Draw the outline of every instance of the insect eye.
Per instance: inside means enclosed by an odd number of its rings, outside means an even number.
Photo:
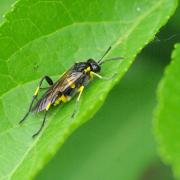
[[[95,72],[99,72],[100,70],[100,66],[96,65],[98,64],[93,64],[92,66],[92,70]]]

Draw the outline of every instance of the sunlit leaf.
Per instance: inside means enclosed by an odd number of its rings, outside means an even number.
[[[165,75],[159,87],[158,95],[159,99],[159,103],[157,108],[156,117],[156,136],[157,134],[160,150],[162,157],[166,163],[172,165],[175,174],[179,179],[180,177],[180,145],[179,141],[180,137],[180,120],[179,122],[180,116],[179,112],[180,102],[180,83],[179,85],[180,76],[179,72],[180,68],[180,44],[177,44],[175,49],[172,55],[172,61],[171,63],[166,70]]]
[[[161,26],[165,24],[170,16],[174,11],[177,4],[177,0],[165,0],[155,1],[137,0],[132,2],[127,0],[95,1],[81,1],[77,0],[73,1],[68,0],[64,1],[55,0],[20,0],[13,9],[13,10],[6,15],[6,21],[0,28],[0,58],[1,62],[0,69],[1,72],[0,77],[1,82],[0,91],[0,119],[1,123],[0,130],[1,141],[0,142],[0,162],[4,163],[0,167],[0,179],[25,179],[33,176],[38,170],[42,168],[49,158],[54,155],[57,150],[63,143],[68,136],[79,126],[93,116],[103,103],[108,93],[127,70],[138,52],[153,38]],[[32,135],[40,126],[43,114],[33,115],[20,127],[18,123],[26,112],[32,97],[33,92],[38,83],[38,80],[45,74],[52,76],[55,80],[76,61],[92,58],[99,59],[110,45],[112,45],[112,50],[106,57],[124,56],[124,60],[103,65],[101,74],[104,76],[112,76],[118,72],[117,78],[111,81],[103,81],[97,79],[86,88],[81,99],[79,112],[74,120],[71,117],[74,105],[74,100],[64,106],[52,109],[49,113],[46,125],[43,131],[36,139],[32,139]]]

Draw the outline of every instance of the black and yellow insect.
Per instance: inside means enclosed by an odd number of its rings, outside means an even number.
[[[76,63],[66,72],[62,75],[59,80],[54,83],[53,82],[51,78],[47,76],[45,76],[41,79],[37,88],[35,92],[28,111],[25,115],[24,118],[18,123],[21,123],[26,119],[30,112],[38,112],[45,111],[44,119],[40,128],[33,136],[34,137],[40,133],[45,123],[47,113],[50,107],[53,106],[70,101],[70,100],[75,94],[79,93],[76,102],[76,103],[72,116],[73,118],[77,110],[79,100],[84,89],[84,88],[93,78],[95,76],[101,79],[107,79],[109,78],[104,78],[100,75],[98,74],[101,70],[101,65],[105,62],[110,60],[114,60],[123,59],[120,57],[103,60],[104,56],[108,53],[111,48],[110,46],[105,53],[99,61],[96,61],[92,59],[88,59],[87,61],[83,62]],[[34,102],[38,95],[40,90],[45,88],[42,88],[42,84],[45,79],[50,86],[44,94],[38,101],[34,106]]]

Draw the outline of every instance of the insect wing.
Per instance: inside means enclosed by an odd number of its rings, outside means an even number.
[[[60,95],[64,93],[63,92],[77,81],[83,77],[83,73],[81,72],[74,71],[71,69],[65,73],[54,85],[49,88],[42,97],[35,105],[32,109],[32,111],[40,112],[41,111],[45,110],[49,103],[53,104]]]
[[[54,91],[50,88],[39,100],[34,106],[32,109],[32,111],[34,111],[39,112],[45,110],[49,103],[53,104],[52,103],[54,102],[58,95],[57,96],[56,92],[52,92]]]
[[[64,93],[63,92],[73,85],[75,85],[77,81],[78,81],[83,78],[84,74],[82,72],[78,72],[73,70],[68,70],[70,71],[67,71],[57,83],[55,87],[56,89],[57,87],[57,91]]]

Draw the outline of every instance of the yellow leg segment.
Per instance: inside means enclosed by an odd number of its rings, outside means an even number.
[[[79,94],[77,99],[76,102],[74,109],[74,110],[71,117],[74,118],[75,114],[77,113],[79,101],[81,96],[84,89],[84,88],[83,84],[82,86],[80,86],[78,90]]]
[[[48,111],[51,105],[51,103],[48,103],[47,107],[46,105],[46,111]]]
[[[78,90],[79,94],[77,100],[78,101],[79,101],[81,96],[84,89],[84,88],[83,84]]]
[[[34,96],[37,96],[39,92],[40,88],[39,86],[38,86],[34,94]]]
[[[94,75],[95,76],[101,79],[102,79],[104,78],[100,75],[92,71],[91,70],[90,75],[92,79]]]
[[[118,74],[116,73],[111,77],[103,77],[100,75],[92,71],[90,73],[91,80],[93,77],[94,76],[95,76],[101,79],[106,80],[111,80],[115,78]]]

